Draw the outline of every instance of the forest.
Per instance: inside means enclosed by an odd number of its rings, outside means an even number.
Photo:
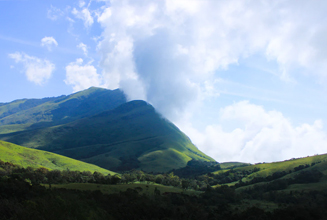
[[[210,185],[208,180],[219,177],[210,173],[190,178],[181,178],[172,173],[150,174],[136,170],[118,175],[104,175],[98,172],[89,172],[49,170],[44,168],[23,168],[12,163],[0,161],[0,219],[202,219],[312,219],[324,219],[327,213],[327,194],[320,191],[293,191],[285,192],[280,190],[293,183],[311,183],[319,181],[322,175],[318,170],[308,171],[302,171],[293,178],[284,180],[280,179],[275,179],[271,176],[260,180],[261,185],[255,185],[248,189],[239,191],[238,189],[248,184],[241,181],[233,186],[224,185],[216,187]],[[126,185],[130,186],[127,190],[109,194],[101,192],[101,190],[82,190],[58,188],[53,186],[67,183],[111,185]],[[164,185],[182,189],[179,193],[175,192],[160,192],[159,185]],[[149,193],[145,191],[140,187],[134,187],[136,182],[155,186],[153,192]],[[283,174],[278,173],[272,176],[279,176]],[[199,194],[189,194],[193,191]]]

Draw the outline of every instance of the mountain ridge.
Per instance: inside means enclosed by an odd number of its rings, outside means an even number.
[[[140,169],[151,172],[163,172],[180,168],[186,166],[187,162],[193,159],[203,161],[214,161],[211,157],[207,156],[192,144],[191,140],[172,123],[157,112],[151,104],[141,100],[133,100],[135,101],[126,102],[119,105],[112,109],[108,109],[84,118],[80,118],[70,122],[53,126],[50,122],[47,126],[41,127],[30,125],[34,129],[28,129],[0,135],[0,139],[24,146],[53,152],[76,159],[95,164],[107,169],[117,171],[122,171],[132,169]],[[86,89],[84,92],[95,92]],[[93,90],[98,91],[94,87]]]
[[[103,88],[90,87],[89,89],[66,96],[64,95],[56,97],[39,99],[22,99],[7,103],[4,103],[0,108],[0,133],[8,133],[15,131],[38,128],[39,127],[47,127],[67,123],[84,117],[88,117],[106,110],[115,108],[121,104],[126,103],[126,98],[123,92],[119,89],[113,90],[101,89]]]

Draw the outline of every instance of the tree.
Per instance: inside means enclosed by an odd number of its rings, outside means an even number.
[[[51,184],[60,183],[62,178],[61,173],[61,171],[59,170],[51,170],[53,171],[49,171],[46,176],[48,181],[49,187],[50,188],[51,188]]]
[[[185,191],[189,186],[190,185],[188,180],[182,180],[182,187]]]

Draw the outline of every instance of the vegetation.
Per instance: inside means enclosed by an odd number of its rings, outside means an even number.
[[[244,219],[307,219],[324,219],[327,213],[327,194],[323,192],[312,191],[306,192],[285,192],[276,190],[271,183],[269,187],[260,187],[240,193],[233,188],[225,186],[215,188],[207,187],[203,193],[191,193],[187,191],[151,184],[102,185],[98,183],[102,178],[95,171],[91,176],[90,180],[96,183],[80,183],[53,185],[46,188],[40,185],[40,181],[58,181],[58,175],[53,175],[53,171],[48,171],[42,168],[36,169],[24,169],[9,163],[0,162],[0,166],[3,170],[0,174],[0,207],[1,219],[133,219],[225,219],[229,220]],[[76,174],[81,175],[82,173],[59,171],[60,175],[66,182],[81,181],[81,178],[74,178]],[[300,182],[306,179],[305,174],[297,177]],[[111,181],[106,184],[116,184]],[[108,179],[109,175],[103,179]]]
[[[56,153],[97,165],[106,169],[117,171],[124,171],[133,169],[137,169],[149,172],[166,172],[173,169],[178,169],[186,166],[187,162],[193,159],[201,161],[215,161],[200,151],[194,146],[186,135],[181,132],[178,128],[158,114],[152,106],[143,101],[132,101],[121,105],[113,110],[105,111],[99,114],[72,122],[67,124],[1,135],[0,139],[31,148],[36,148]]]
[[[0,134],[10,133],[11,132],[20,131],[42,127],[47,127],[67,123],[81,118],[88,117],[106,110],[112,109],[126,102],[126,99],[122,91],[118,90],[109,90],[92,87],[91,88],[68,96],[63,95],[58,97],[38,99],[26,99],[18,100],[8,103],[1,103],[0,108]]]
[[[235,185],[238,181],[242,181],[243,183],[252,184],[260,182],[265,182],[275,180],[281,178],[292,178],[300,172],[298,171],[309,170],[317,170],[325,175],[327,174],[327,154],[317,155],[309,157],[287,160],[279,162],[269,163],[261,163],[247,166],[215,171],[208,176],[211,176],[211,180],[215,179],[217,184],[231,183],[228,185]],[[214,185],[214,183],[211,184]]]
[[[24,168],[30,167],[33,168],[46,168],[52,170],[60,170],[83,171],[87,171],[94,172],[96,171],[105,175],[110,174],[112,175],[117,174],[111,171],[106,170],[97,166],[63,156],[48,152],[24,147],[13,144],[8,142],[0,141],[0,150],[1,154],[0,159],[5,162],[9,162],[9,163],[18,165]]]
[[[191,142],[178,128],[158,114],[152,106],[142,101],[127,102],[121,91],[92,88],[67,96],[52,98],[26,100],[19,100],[9,103],[0,103],[0,139],[24,145],[24,147],[0,140],[0,219],[224,219],[228,220],[245,219],[325,219],[327,214],[327,154],[272,163],[249,164],[236,162],[218,163],[197,149]],[[119,174],[81,161],[92,163],[108,169],[115,169]],[[71,157],[78,160],[48,152],[50,151]]]
[[[170,171],[173,172],[178,176],[184,178],[194,178],[197,176],[199,176],[208,173],[219,170],[221,170],[220,164],[217,162],[210,162],[204,161],[192,160],[187,163],[187,166],[179,169],[174,170]]]

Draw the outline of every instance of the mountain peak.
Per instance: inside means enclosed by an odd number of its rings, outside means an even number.
[[[27,147],[45,150],[97,165],[103,168],[115,171],[121,171],[133,169],[140,169],[145,171],[162,172],[185,167],[189,160],[215,161],[197,149],[186,135],[181,132],[176,126],[156,112],[153,106],[142,100],[135,100],[128,102],[121,90],[108,90],[100,88],[92,87],[91,88],[68,96],[62,97],[55,102],[47,102],[27,110],[18,112],[0,120],[6,121],[10,119],[16,129],[21,128],[20,132],[9,131],[6,135],[0,135],[0,139]],[[0,130],[8,127],[0,125]],[[18,120],[22,124],[16,124]],[[32,124],[23,124],[27,122]]]

